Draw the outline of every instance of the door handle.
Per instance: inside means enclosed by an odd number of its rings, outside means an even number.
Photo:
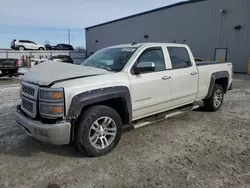
[[[198,72],[194,72],[190,73],[190,75],[196,75],[197,73]]]
[[[171,76],[165,76],[161,78],[163,79],[161,80],[167,80],[171,78]]]

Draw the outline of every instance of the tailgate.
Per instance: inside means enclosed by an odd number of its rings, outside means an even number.
[[[18,68],[18,60],[16,59],[0,59],[0,69],[14,69]]]

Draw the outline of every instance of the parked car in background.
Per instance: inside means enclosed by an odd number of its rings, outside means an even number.
[[[65,44],[58,44],[55,46],[51,46],[50,50],[67,50],[72,51],[75,49],[71,46],[73,45]]]
[[[48,60],[58,62],[69,63],[74,64],[73,60],[70,56],[66,55],[58,55],[56,56],[51,56],[50,58],[41,60],[36,62],[35,65],[37,65],[44,62]]]
[[[0,70],[1,72],[0,77],[5,76],[7,76],[12,77],[12,76],[17,74],[18,73],[19,63],[18,59],[6,58],[2,58],[4,59],[0,59]]]
[[[45,46],[43,45],[36,44],[35,42],[28,40],[16,40],[14,39],[11,43],[11,49],[23,51],[26,50],[45,50]]]
[[[119,45],[103,49],[88,58],[80,66],[57,62],[53,63],[46,62],[29,70],[22,78],[21,96],[22,102],[17,108],[15,114],[17,123],[26,130],[28,134],[41,141],[57,145],[64,145],[74,141],[79,150],[90,156],[100,156],[108,153],[115,148],[121,138],[122,129],[129,126],[137,128],[195,109],[199,107],[196,102],[203,101],[205,110],[218,111],[223,104],[224,94],[232,87],[232,62],[196,63],[190,49],[187,45],[158,43],[143,43],[145,44]]]
[[[51,50],[52,48],[53,47],[49,44],[45,44],[45,49],[47,50]]]

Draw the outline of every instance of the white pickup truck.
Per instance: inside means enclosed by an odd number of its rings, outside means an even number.
[[[232,63],[206,62],[195,63],[192,53],[187,45],[162,43],[144,43],[142,44],[130,44],[114,46],[100,50],[88,58],[80,65],[57,63],[42,63],[32,68],[23,76],[20,96],[22,100],[15,113],[16,121],[33,137],[41,141],[56,145],[63,145],[74,141],[81,151],[90,156],[100,156],[106,154],[116,147],[121,137],[122,131],[125,126],[131,125],[131,127],[137,128],[183,112],[189,111],[199,107],[195,103],[203,100],[205,110],[216,111],[221,107],[225,93],[232,87]]]

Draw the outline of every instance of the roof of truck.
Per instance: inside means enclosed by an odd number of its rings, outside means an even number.
[[[179,47],[184,47],[188,46],[186,44],[170,43],[133,43],[131,44],[124,44],[116,45],[108,47],[106,48],[126,48],[130,47],[139,48],[140,46],[144,46],[159,45],[169,45]]]

